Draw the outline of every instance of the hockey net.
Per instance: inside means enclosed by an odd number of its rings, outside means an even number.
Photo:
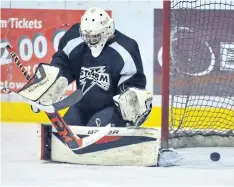
[[[232,1],[218,0],[214,1],[200,0],[191,0],[189,1],[181,0],[164,1],[164,36],[163,49],[164,53],[163,64],[164,79],[163,86],[163,100],[169,97],[169,101],[162,104],[170,107],[163,106],[163,127],[168,126],[168,132],[163,132],[162,139],[169,139],[169,145],[173,147],[216,146],[234,146],[234,5]],[[170,58],[165,57],[168,54]]]

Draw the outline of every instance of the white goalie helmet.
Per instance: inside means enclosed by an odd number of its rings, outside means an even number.
[[[95,57],[99,56],[109,38],[113,35],[115,31],[114,22],[107,13],[107,12],[100,8],[94,7],[92,7],[85,11],[85,12],[81,19],[80,29],[80,33],[82,38],[87,45],[88,45],[91,50],[92,55]]]

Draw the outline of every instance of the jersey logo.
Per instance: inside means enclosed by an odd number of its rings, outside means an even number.
[[[110,84],[109,74],[107,73],[105,73],[105,66],[98,66],[100,67],[95,67],[87,68],[83,67],[81,68],[80,79],[80,84],[82,87],[82,91],[84,95],[93,87],[96,85],[100,87],[101,88],[106,91],[109,90]]]

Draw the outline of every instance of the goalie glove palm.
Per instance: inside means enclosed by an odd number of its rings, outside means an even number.
[[[136,88],[130,88],[126,90],[126,91],[119,95],[114,96],[114,101],[124,120],[131,122],[134,126],[139,126],[144,123],[144,122],[148,117],[151,111],[152,107],[152,94],[148,91]]]

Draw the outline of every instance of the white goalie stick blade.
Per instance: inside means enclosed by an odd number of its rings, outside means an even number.
[[[111,124],[109,124],[104,127],[100,127],[99,126],[100,130],[94,134],[91,135],[86,137],[82,138],[82,143],[81,147],[74,149],[71,150],[75,153],[76,153],[76,151],[89,146],[90,145],[94,144],[95,143],[101,139],[108,134],[109,134],[109,133],[111,130]]]
[[[23,96],[7,88],[0,85],[0,89],[4,92],[22,100],[27,103],[37,108],[46,112],[51,113],[58,111],[71,106],[78,102],[82,99],[83,95],[81,90],[77,90],[70,95],[64,99],[58,102],[51,105],[42,105]]]

